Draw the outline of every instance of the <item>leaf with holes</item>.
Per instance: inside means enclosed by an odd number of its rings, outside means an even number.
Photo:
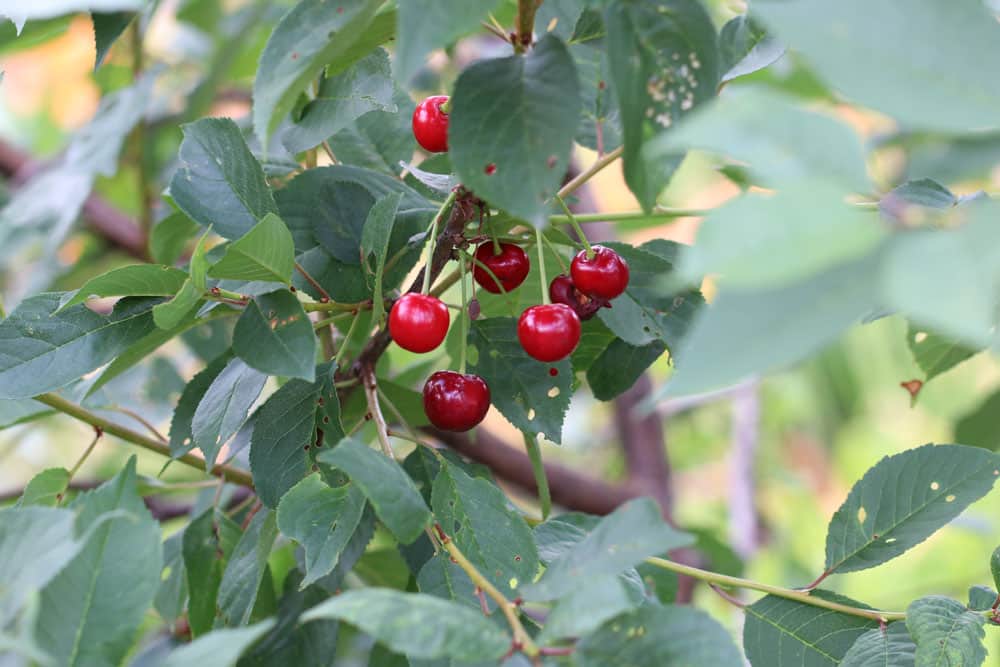
[[[645,210],[651,209],[677,164],[676,159],[649,159],[643,153],[644,144],[679,121],[682,116],[701,103],[715,96],[720,74],[716,32],[710,18],[699,0],[614,0],[606,9],[607,41],[611,78],[621,112],[624,135],[624,173],[627,184]]]
[[[64,386],[103,365],[153,330],[154,326],[151,310],[159,300],[133,297],[120,300],[109,315],[101,315],[80,304],[58,312],[62,295],[58,293],[44,293],[26,299],[0,323],[0,399],[29,398]]]
[[[248,366],[241,359],[231,359],[224,368],[213,380],[199,401],[191,421],[191,436],[194,443],[204,453],[207,469],[213,467],[221,448],[239,429],[246,420],[250,409],[259,396],[268,377]]]
[[[878,629],[878,621],[841,613],[792,600],[769,595],[746,607],[746,619],[743,631],[743,645],[747,657],[753,667],[836,667],[851,648],[857,639],[872,629]],[[858,607],[866,606],[853,600],[822,590],[815,590],[811,594],[826,600]]]
[[[263,145],[267,145],[270,136],[282,120],[292,109],[297,98],[325,67],[330,74],[335,74],[362,57],[366,52],[357,53],[353,48],[364,41],[367,30],[382,0],[339,0],[335,11],[326,0],[303,0],[285,14],[274,29],[261,55],[253,87],[253,121],[255,132]]]
[[[267,184],[263,170],[247,146],[239,127],[230,119],[208,118],[183,126],[184,138],[179,149],[180,164],[170,184],[170,193],[179,208],[193,220],[228,239],[236,239],[244,235],[269,213],[277,213],[277,208]]]
[[[227,246],[225,253],[208,271],[208,275],[215,278],[232,279],[251,281],[267,281],[289,283],[294,266],[294,245],[290,232],[282,220],[275,214],[267,213],[262,220],[243,236]]]
[[[908,346],[915,362],[925,374],[925,382],[929,382],[937,376],[953,368],[981,351],[974,349],[936,333],[927,331],[909,322],[906,335]]]
[[[532,581],[538,570],[538,558],[530,527],[495,484],[485,479],[471,477],[452,463],[444,461],[433,484],[432,507],[445,532],[452,538],[462,551],[499,590],[509,593],[516,592],[521,585]]]
[[[300,379],[295,379],[288,382],[270,396],[260,409],[251,440],[249,459],[257,493],[263,503],[272,508],[277,508],[283,495],[299,483],[308,472],[310,463],[307,450],[313,441],[320,391],[319,383],[310,383]]]
[[[317,475],[310,475],[290,489],[280,500],[277,513],[278,527],[285,536],[301,544],[305,552],[305,576],[301,583],[302,589],[333,571],[361,521],[366,502],[365,496],[356,485],[352,484],[331,488]]]
[[[676,531],[664,522],[658,505],[649,498],[641,498],[629,502],[602,519],[586,537],[551,562],[540,579],[522,590],[523,597],[528,600],[552,600],[567,594],[597,576],[617,574],[641,562],[649,556],[662,555],[673,549],[694,543],[690,535]]]
[[[333,449],[322,452],[316,459],[320,462],[333,466],[343,471],[357,484],[372,504],[379,518],[401,543],[410,544],[420,535],[431,519],[431,514],[413,481],[396,462],[352,438],[348,437],[341,440]]]
[[[933,595],[916,600],[908,606],[906,616],[906,627],[916,644],[915,660],[917,665],[958,665],[974,667],[984,663],[987,653],[982,641],[985,637],[984,625],[986,620],[983,614],[969,610],[958,601],[943,596]]]
[[[990,491],[1000,473],[1000,457],[986,450],[959,445],[924,445],[883,459],[868,471],[852,489],[843,505],[835,513],[828,527],[825,572],[850,572],[880,565],[918,544],[956,517],[970,504]]]
[[[415,658],[453,658],[466,661],[497,660],[510,648],[511,639],[501,628],[484,617],[481,613],[453,602],[422,594],[410,594],[387,589],[369,588],[347,591],[311,609],[302,616],[303,623],[319,619],[336,619],[355,626],[393,650]]]
[[[517,428],[533,437],[543,434],[549,440],[557,443],[561,442],[562,426],[571,397],[573,377],[570,361],[566,359],[553,363],[542,363],[527,355],[517,338],[517,322],[512,318],[488,318],[471,322],[468,337],[469,371],[482,377],[490,387],[493,404]]]
[[[256,297],[247,307],[237,323],[233,335],[233,351],[247,364],[267,374],[299,378],[311,383],[314,379],[317,343],[311,322],[298,299],[290,291],[282,289]]]
[[[579,642],[575,652],[579,656],[578,663],[581,667],[610,667],[691,665],[721,667],[742,667],[743,660],[728,631],[705,612],[686,606],[649,606],[615,617]]]
[[[464,185],[493,204],[539,226],[543,226],[547,203],[557,191],[567,167],[580,111],[580,94],[575,64],[565,45],[551,33],[540,39],[527,55],[478,61],[464,70],[455,85],[448,131],[449,157]]]
[[[884,629],[880,628],[872,629],[859,636],[848,652],[844,656],[839,667],[914,667],[915,651],[916,647],[904,622],[893,622]]]

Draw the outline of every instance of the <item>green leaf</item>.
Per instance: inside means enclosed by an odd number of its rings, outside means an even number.
[[[894,241],[884,262],[881,279],[886,307],[903,312],[917,323],[969,346],[986,347],[994,339],[991,331],[996,321],[996,305],[1000,292],[1000,229],[995,223],[1000,206],[996,201],[988,200],[957,208],[951,216],[953,225],[944,230],[922,230],[900,235]]]
[[[412,480],[396,462],[350,437],[346,437],[330,450],[324,451],[317,457],[317,461],[339,468],[352,479],[370,501],[381,521],[402,544],[410,544],[420,535],[431,519],[431,513]]]
[[[842,189],[819,182],[793,185],[772,196],[746,194],[711,212],[700,227],[697,242],[683,253],[680,269],[682,276],[694,283],[707,274],[719,274],[722,285],[752,288],[772,288],[791,284],[871,253],[887,235],[887,230],[875,214],[855,209],[846,203]],[[760,261],[765,255],[769,261]]]
[[[885,630],[878,628],[870,630],[859,636],[849,651],[845,654],[840,667],[914,667],[915,647],[904,622],[896,622],[888,625]]]
[[[702,309],[675,355],[677,371],[660,394],[673,395],[693,394],[720,388],[740,381],[754,374],[773,371],[804,358],[836,340],[843,331],[874,311],[880,304],[871,286],[878,280],[876,257],[870,257],[839,266],[787,287],[758,290],[722,289],[710,306]]]
[[[461,567],[451,559],[447,553],[443,550],[436,554],[432,554],[420,569],[416,580],[419,591],[455,602],[476,611],[481,611],[482,607],[477,595],[475,585]]]
[[[954,428],[955,440],[962,444],[985,448],[994,451],[1000,450],[1000,429],[998,423],[998,415],[1000,415],[1000,390],[996,390],[980,402],[977,406],[957,420]]]
[[[18,2],[10,6],[5,4],[0,14],[9,18],[18,26],[22,26],[27,19],[40,19],[60,16],[68,13],[92,11],[137,10],[142,8],[145,0],[36,0],[28,4]]]
[[[966,87],[962,81],[988,81],[993,69],[988,65],[1000,58],[1000,29],[989,10],[981,3],[902,5],[883,3],[873,7],[867,0],[849,0],[832,6],[820,0],[800,0],[785,2],[769,1],[754,3],[754,15],[763,20],[790,48],[801,52],[818,75],[851,100],[891,115],[908,128],[931,128],[958,133],[998,126],[995,110],[1000,102],[1000,95],[994,87]],[[924,49],[899,49],[898,44],[934,45]]]
[[[933,332],[924,331],[913,323],[909,323],[906,336],[908,346],[915,362],[925,374],[925,382],[929,382],[937,376],[947,371],[976,354],[981,350],[970,348]]]
[[[917,665],[959,665],[973,667],[984,664],[987,652],[983,645],[985,617],[980,613],[968,610],[958,601],[942,596],[933,595],[916,600],[908,606],[906,614],[906,627],[916,644],[915,661]]]
[[[877,621],[857,616],[849,615],[787,599],[769,595],[746,607],[746,619],[743,631],[743,645],[747,657],[753,667],[837,667],[856,640],[870,630],[879,628]],[[810,594],[829,600],[854,606],[864,606],[850,599],[822,590],[815,590]]]
[[[638,610],[616,617],[577,644],[578,663],[582,667],[679,667],[699,665],[718,667],[740,667],[744,662],[728,631],[703,611],[685,606],[648,606]]]
[[[398,176],[400,162],[411,160],[417,146],[412,130],[411,118],[416,105],[405,92],[397,90],[392,100],[398,109],[396,113],[378,111],[369,112],[329,138],[329,144],[338,158],[346,165],[368,168],[387,175]]]
[[[134,456],[120,473],[94,490],[78,496],[69,508],[77,512],[76,531],[84,531],[99,524],[84,548],[42,591],[39,619],[34,632],[41,646],[62,665],[119,664],[132,646],[136,632],[159,587],[162,558],[160,528],[137,493]],[[124,519],[103,523],[106,513],[118,511],[126,515]]]
[[[547,617],[541,634],[539,638],[542,642],[564,638],[585,637],[594,631],[606,621],[636,607],[642,600],[637,598],[618,577],[604,576],[595,578],[558,600]]]
[[[364,495],[357,486],[353,484],[332,488],[325,483],[319,475],[310,475],[293,487],[281,497],[277,513],[278,527],[283,535],[300,543],[305,551],[305,575],[299,587],[304,588],[330,573],[337,565],[341,555],[354,534],[361,520],[366,501]]]
[[[163,543],[163,567],[160,585],[153,603],[154,608],[161,618],[173,627],[185,611],[188,599],[187,580],[182,551],[183,532],[178,532],[166,539]]]
[[[597,576],[617,574],[641,562],[649,556],[661,555],[672,549],[689,545],[693,542],[690,536],[676,531],[664,522],[658,505],[649,498],[640,498],[627,503],[602,519],[587,537],[551,562],[542,577],[535,583],[522,589],[523,598],[530,600],[552,600],[567,594]]]
[[[548,439],[557,443],[561,442],[562,427],[572,392],[573,377],[570,361],[566,359],[553,363],[542,363],[527,355],[517,338],[516,321],[512,318],[489,318],[472,321],[468,336],[469,371],[482,377],[490,387],[493,404],[514,426],[533,437],[543,434]]]
[[[301,304],[294,294],[283,289],[256,297],[246,308],[236,325],[233,336],[233,351],[246,363],[267,374],[299,378],[312,382],[315,377],[315,366],[317,343],[311,323]]]
[[[998,593],[988,586],[976,585],[969,588],[968,596],[969,600],[967,608],[974,611],[986,611],[991,609],[998,597]],[[995,550],[991,560],[991,570],[995,569],[995,565],[998,555]]]
[[[678,161],[647,159],[642,153],[644,144],[679,121],[690,109],[715,96],[720,74],[716,32],[710,18],[698,0],[614,0],[606,9],[607,43],[612,83],[618,99],[624,131],[624,173],[627,184],[645,210],[651,209]]]
[[[538,570],[538,558],[530,527],[518,511],[512,507],[504,494],[494,483],[485,479],[471,477],[456,466],[444,460],[433,484],[432,505],[435,516],[449,536],[462,551],[499,590],[513,592],[533,580]]]
[[[587,380],[597,400],[608,401],[629,390],[650,365],[656,361],[666,350],[666,346],[659,340],[640,347],[633,346],[616,337],[592,363],[587,370]]]
[[[481,21],[486,20],[488,13],[498,5],[498,0],[400,0],[397,32],[399,40],[395,58],[395,72],[400,83],[408,83],[424,65],[426,58],[433,50],[450,45],[463,35],[479,31]]]
[[[394,651],[416,658],[452,658],[465,661],[498,659],[508,651],[511,640],[506,633],[478,612],[453,602],[422,594],[409,594],[387,589],[369,588],[347,591],[311,609],[301,617],[304,622],[320,619],[335,619],[354,625]]]
[[[319,385],[296,379],[288,382],[268,398],[259,411],[251,441],[249,460],[254,479],[256,492],[263,503],[270,508],[277,508],[283,495],[302,480],[309,470],[309,458],[307,450],[313,440],[320,390]]]
[[[191,425],[193,443],[204,452],[207,471],[213,467],[221,447],[236,433],[246,420],[250,409],[259,396],[267,379],[265,375],[248,366],[241,359],[232,359],[214,379],[201,399],[193,415]]]
[[[85,541],[76,539],[74,528],[74,513],[67,509],[33,506],[0,509],[0,608],[0,622],[6,627],[29,600],[71,562],[85,545]]]
[[[863,151],[857,134],[847,125],[827,115],[801,109],[795,99],[763,88],[753,87],[724,95],[702,111],[685,119],[673,130],[651,141],[644,154],[648,160],[664,160],[684,149],[701,149],[719,153],[748,165],[752,178],[771,187],[804,181],[826,180],[832,190],[835,186],[853,191],[864,191],[869,188]],[[795,220],[802,227],[804,220]]]
[[[935,211],[946,211],[959,204],[959,200],[950,190],[933,180],[925,178],[923,179],[906,181],[881,197],[878,204],[879,210],[888,217],[898,220],[912,223],[912,216]]]
[[[96,53],[95,70],[101,66],[108,52],[116,41],[136,16],[136,12],[120,11],[118,12],[92,12],[92,18],[95,40]],[[142,5],[141,1],[128,3],[138,5]]]
[[[741,76],[747,75],[764,68],[778,60],[784,54],[785,48],[757,22],[746,15],[740,15],[727,22],[723,27],[719,35],[721,81],[723,83]]]
[[[172,458],[177,458],[192,450],[196,445],[193,439],[192,421],[198,407],[209,388],[220,373],[226,368],[231,358],[226,354],[214,360],[191,379],[182,392],[172,417],[169,434],[169,444]]]
[[[51,414],[52,410],[32,399],[24,398],[25,399],[0,400],[0,428],[5,428],[37,419],[48,414]]]
[[[217,598],[227,560],[240,536],[240,527],[215,508],[211,507],[192,520],[184,529],[182,541],[182,552],[189,596],[188,607],[188,619],[193,635],[197,637],[212,630],[218,613]]]
[[[268,139],[281,121],[292,109],[297,98],[325,67],[330,75],[339,72],[367,53],[354,53],[353,46],[365,40],[364,36],[383,0],[341,0],[334,12],[325,0],[302,0],[281,19],[270,36],[261,56],[253,87],[253,119],[255,131],[264,146],[268,145]]]
[[[614,92],[608,82],[610,75],[610,65],[607,50],[589,44],[571,44],[569,48],[575,62],[581,85],[581,118],[575,139],[577,143],[605,154],[622,146],[623,136],[620,111]],[[541,8],[548,7],[544,3]]]
[[[235,629],[224,628],[212,631],[172,651],[161,664],[161,667],[188,667],[192,665],[199,665],[203,667],[235,667],[241,655],[248,651],[250,647],[273,628],[276,623],[274,619],[268,619],[247,627]]]
[[[67,489],[71,477],[69,471],[64,468],[49,468],[37,474],[30,480],[16,504],[17,507],[37,506],[50,507],[55,507],[61,499]]]
[[[1000,472],[1000,459],[993,453],[977,448],[958,445],[927,445],[881,459],[852,489],[844,503],[833,516],[828,529],[825,568],[827,572],[847,572],[865,569],[884,563],[918,544],[956,517],[970,504],[990,491]]]
[[[612,248],[628,262],[630,269],[630,280],[625,293],[614,300],[611,308],[600,309],[598,317],[614,334],[630,345],[641,347],[657,341],[663,342],[675,355],[680,341],[686,336],[697,314],[705,303],[699,291],[691,290],[677,294],[669,293],[664,286],[664,278],[675,271],[678,244],[657,238],[636,248],[623,243],[603,243]]]
[[[450,159],[463,184],[494,205],[539,226],[543,225],[548,200],[555,194],[567,169],[581,103],[577,73],[572,57],[561,41],[552,34],[542,37],[527,55],[480,61],[465,69],[455,84],[448,133]]]
[[[222,258],[209,269],[208,275],[217,278],[257,281],[267,281],[289,283],[294,266],[294,249],[292,236],[282,220],[275,214],[269,213],[242,237],[228,245]]]
[[[180,164],[170,184],[170,193],[178,207],[193,220],[228,239],[237,239],[249,231],[269,213],[278,212],[261,167],[247,146],[238,126],[231,119],[207,118],[183,126],[184,137],[179,150]]]
[[[256,513],[237,543],[229,559],[220,584],[217,600],[221,621],[228,627],[248,625],[263,580],[267,573],[268,558],[278,534],[275,514],[266,508],[262,508]]]
[[[177,293],[171,300],[155,305],[152,309],[153,320],[157,328],[161,330],[171,330],[181,325],[188,315],[193,314],[194,309],[201,301],[203,297],[203,292],[197,289],[190,279],[186,279]]]
[[[198,230],[198,225],[185,214],[176,212],[163,219],[153,227],[149,242],[150,253],[154,261],[167,265],[172,265],[180,259],[188,241]]]
[[[187,274],[183,271],[168,266],[149,264],[137,264],[114,269],[89,280],[69,299],[60,308],[58,312],[84,301],[93,296],[99,297],[120,296],[172,296],[179,291],[187,279]]]
[[[361,251],[365,257],[371,254],[375,254],[375,265],[372,270],[374,275],[373,296],[373,309],[372,320],[380,323],[384,317],[383,289],[384,268],[389,244],[398,209],[402,198],[402,193],[392,193],[378,200],[369,211],[364,224],[361,241]]]
[[[282,134],[282,143],[289,152],[296,153],[313,148],[341,130],[352,125],[354,121],[371,111],[383,111],[394,114],[398,111],[393,99],[394,88],[388,55],[384,50],[378,49],[338,74],[322,78],[317,96],[305,106],[300,119]]]
[[[26,299],[0,323],[0,399],[27,398],[62,387],[105,364],[154,329],[153,320],[150,311],[156,300],[130,297],[119,301],[109,315],[100,315],[81,304],[57,313],[62,294],[44,293]]]

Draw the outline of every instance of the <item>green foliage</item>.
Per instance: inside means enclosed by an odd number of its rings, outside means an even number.
[[[251,281],[267,281],[289,283],[294,265],[294,251],[292,238],[286,226],[275,214],[268,213],[262,220],[243,236],[226,247],[226,251],[222,258],[209,268],[208,275],[215,278],[224,278]]]
[[[883,667],[912,667],[915,663],[915,645],[904,622],[896,622],[888,625],[885,630],[879,629],[870,630],[859,636],[849,651],[845,654],[841,663],[842,667],[873,667],[877,665]]]
[[[264,373],[299,378],[309,382],[314,381],[317,343],[310,320],[296,296],[287,290],[282,289],[257,296],[246,308],[236,324],[233,336],[233,351],[247,364]]]
[[[981,614],[968,610],[961,603],[942,596],[929,596],[912,602],[907,609],[906,627],[916,644],[915,660],[918,665],[943,664],[960,664],[981,665],[986,657],[986,650],[982,643],[985,636],[984,625],[985,619]]]

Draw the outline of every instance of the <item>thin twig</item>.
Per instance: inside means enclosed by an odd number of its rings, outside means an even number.
[[[618,158],[623,154],[623,147],[618,147],[597,160],[591,167],[582,172],[563,186],[557,193],[558,197],[565,198]]]
[[[137,413],[130,409],[119,406],[108,406],[106,409],[118,412],[126,415],[138,422],[143,426],[160,441],[165,444],[169,442],[167,438],[163,435],[147,420]]]
[[[377,381],[372,367],[364,367],[361,376],[369,411],[375,424],[377,437],[385,455],[395,461],[395,456],[388,438],[388,428],[379,403],[377,389]]]
[[[296,270],[321,296],[325,302],[330,302],[333,300],[322,286],[297,260],[294,264]]]

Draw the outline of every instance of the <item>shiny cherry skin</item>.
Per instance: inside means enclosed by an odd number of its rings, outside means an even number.
[[[429,377],[423,388],[423,401],[425,413],[432,424],[439,429],[449,431],[468,431],[483,420],[489,409],[491,398],[489,387],[481,377],[473,374],[463,374],[452,371],[437,371]]]
[[[493,243],[489,241],[480,245],[475,252],[475,257],[477,261],[473,266],[473,276],[477,283],[485,290],[495,294],[501,292],[501,285],[504,291],[509,292],[521,285],[529,273],[530,263],[528,256],[520,246],[508,243],[500,243],[500,253],[495,255]],[[482,267],[487,266],[495,275],[496,280]],[[500,285],[496,284],[499,279]]]
[[[549,288],[550,299],[554,303],[561,303],[567,305],[575,312],[581,321],[589,320],[603,307],[611,307],[607,300],[590,297],[577,290],[571,278],[565,275],[558,275],[551,282]]]
[[[600,245],[593,245],[594,256],[588,258],[586,250],[580,251],[573,259],[571,265],[571,277],[576,288],[588,296],[609,300],[613,299],[625,291],[629,281],[629,267],[625,260],[614,250]]]
[[[542,362],[553,362],[564,358],[573,352],[579,341],[581,334],[581,321],[571,307],[561,303],[531,306],[520,315],[517,329],[519,341],[528,355]]]
[[[448,130],[448,114],[441,111],[440,107],[448,101],[449,97],[440,95],[428,97],[417,105],[412,116],[412,128],[415,139],[428,152],[436,153],[447,152],[448,148],[447,138]]]
[[[399,346],[411,352],[423,353],[431,351],[440,345],[447,333],[450,319],[447,307],[441,300],[434,296],[416,293],[406,293],[395,302],[389,314],[389,333]]]

